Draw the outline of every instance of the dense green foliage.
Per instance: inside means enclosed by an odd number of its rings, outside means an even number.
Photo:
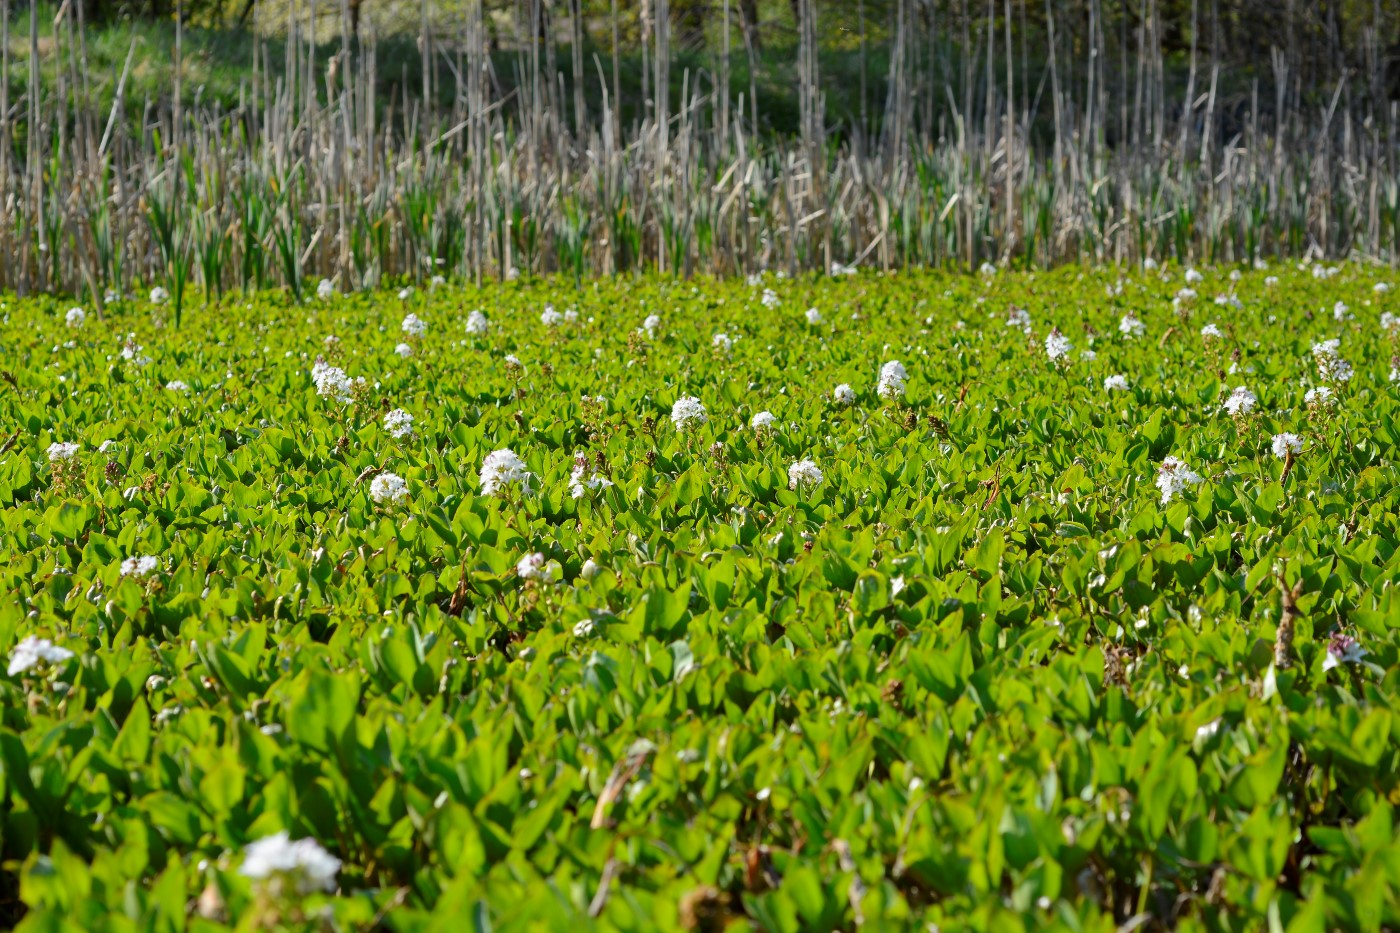
[[[200,311],[123,298],[74,329],[53,298],[5,302],[0,652],[36,635],[74,653],[0,678],[1,901],[24,930],[259,930],[775,929],[1110,930],[1132,917],[1189,930],[1375,930],[1399,925],[1400,675],[1395,449],[1400,423],[1379,273],[1350,264],[1334,275],[1211,272],[1174,306],[1183,272],[879,276],[745,282],[605,281],[332,296],[298,305],[277,294]],[[328,894],[243,876],[246,845],[281,832],[316,840],[343,862]],[[533,480],[484,496],[478,471],[500,447],[520,455]],[[319,395],[310,370],[318,354],[353,378],[346,403]],[[1156,479],[1168,456],[1200,476],[1164,504]],[[876,378],[891,359],[908,369],[906,394],[882,400]],[[698,398],[709,420],[683,433],[669,415],[681,397]],[[609,487],[569,490],[576,451]],[[406,498],[376,503],[382,470],[406,480]],[[810,458],[825,478],[789,489],[789,467]],[[394,439],[383,423],[392,408],[413,415],[413,435]],[[1237,385],[1258,395],[1252,411],[1223,410]],[[1054,326],[1075,346],[1057,362],[1045,350]],[[1279,433],[1297,434],[1302,453],[1274,456]],[[1304,402],[1328,375],[1332,403]],[[423,336],[402,333],[408,312],[427,323]],[[490,319],[485,334],[465,328],[477,307]]]

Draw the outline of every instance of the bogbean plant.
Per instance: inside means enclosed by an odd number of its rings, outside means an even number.
[[[855,929],[1082,930],[1382,930],[1400,925],[1400,745],[1396,445],[1400,438],[1394,305],[1380,272],[1351,264],[1335,271],[1162,269],[964,276],[861,273],[798,280],[531,282],[344,295],[334,285],[186,310],[178,333],[167,306],[114,295],[102,314],[41,298],[5,299],[0,647],[8,656],[0,724],[0,913],[23,930]]]

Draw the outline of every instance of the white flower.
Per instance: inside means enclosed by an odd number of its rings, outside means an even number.
[[[580,452],[575,454],[575,459],[570,481],[570,491],[571,497],[576,499],[581,498],[589,491],[611,487],[615,483],[595,471],[590,478],[588,472],[588,463],[586,454]]]
[[[370,485],[370,496],[374,502],[396,504],[408,498],[409,493],[405,480],[394,473],[384,472],[375,476]]]
[[[682,396],[674,402],[670,417],[677,430],[684,432],[707,422],[708,418],[706,410],[702,403],[696,397]]]
[[[903,396],[905,392],[905,381],[898,371],[887,368],[882,371],[877,384],[877,393],[882,399],[895,400]]]
[[[410,286],[406,286],[398,292],[398,298],[401,300],[407,300],[413,296],[414,292],[414,288]]]
[[[1195,735],[1196,741],[1205,741],[1216,735],[1222,723],[1221,719],[1217,718],[1197,728]]]
[[[1204,281],[1204,276],[1193,268],[1188,268],[1185,273],[1184,278],[1187,284],[1197,284]]]
[[[169,300],[170,294],[164,287],[156,286],[150,292],[149,298],[152,303],[157,304],[162,304]]]
[[[527,470],[524,462],[511,449],[499,449],[484,457],[479,478],[483,495],[493,495],[503,488],[512,484],[519,484],[527,492],[532,474]]]
[[[436,290],[437,288],[446,284],[446,278],[442,275],[433,275],[430,280],[430,290]]]
[[[104,304],[110,304],[118,301],[121,297],[120,292],[112,288],[107,288],[104,292]]]
[[[523,364],[519,358],[513,354],[507,354],[504,358],[504,362],[508,371],[512,371],[523,370]]]
[[[805,319],[809,325],[816,325],[822,323],[822,313],[815,307],[810,307],[805,313]]]
[[[246,877],[257,880],[285,877],[295,882],[297,892],[304,895],[318,890],[328,892],[334,891],[341,860],[332,855],[313,839],[308,838],[292,841],[285,831],[257,841],[246,847],[244,861],[239,872]]]
[[[552,305],[547,304],[540,316],[540,320],[543,325],[547,327],[553,327],[563,322],[563,315],[556,311]]]
[[[1128,381],[1124,375],[1118,374],[1106,377],[1103,382],[1104,391],[1127,391],[1130,387]]]
[[[190,388],[188,384],[180,380],[172,380],[165,385],[165,387],[168,391],[181,392],[187,392]]]
[[[1319,386],[1309,389],[1305,394],[1304,401],[1307,406],[1312,407],[1325,407],[1333,403],[1334,397],[1334,392],[1329,386]]]
[[[1373,287],[1373,292],[1378,294],[1388,292],[1391,286],[1386,282],[1378,282]]]
[[[43,662],[53,664],[61,663],[73,657],[73,651],[57,646],[47,639],[42,639],[31,635],[19,642],[11,652],[8,670],[9,677],[24,672]]]
[[[832,261],[830,269],[830,274],[834,277],[856,275],[858,271],[857,267],[853,265],[844,265],[836,261]]]
[[[1337,300],[1333,307],[1333,317],[1336,322],[1344,322],[1352,319],[1353,315],[1350,313],[1349,308],[1343,301]]]
[[[517,575],[523,580],[538,580],[542,582],[548,582],[550,575],[545,556],[541,553],[531,553],[524,556],[519,560],[516,566]]]
[[[1073,348],[1072,343],[1055,327],[1045,338],[1045,350],[1048,357],[1051,361],[1056,361],[1067,355]]]
[[[1232,415],[1239,415],[1248,414],[1257,405],[1257,396],[1245,386],[1237,386],[1225,402],[1224,407],[1227,412]]]
[[[1272,452],[1276,458],[1285,459],[1289,453],[1298,454],[1303,451],[1303,439],[1294,433],[1281,433],[1273,436],[1272,441]]]
[[[571,308],[564,311],[564,322],[572,324],[578,322],[579,316],[577,310]]]
[[[86,318],[86,313],[81,307],[73,307],[66,312],[65,319],[66,325],[72,328],[80,328],[84,325]]]
[[[989,262],[984,262],[979,269],[980,274],[987,277],[995,276],[998,270],[996,266]]]
[[[774,415],[767,411],[762,411],[753,415],[750,421],[750,428],[757,432],[770,428],[776,423],[776,419]]]
[[[1091,362],[1097,360],[1097,355],[1095,351],[1091,349],[1085,349],[1080,352],[1079,356],[1081,360]]]
[[[803,485],[815,486],[823,482],[824,474],[815,462],[809,459],[805,459],[794,463],[788,469],[790,490],[796,490]]]
[[[849,406],[854,404],[856,400],[856,394],[850,385],[845,382],[836,386],[833,392],[833,400],[838,404],[845,406]]]
[[[467,333],[474,335],[482,335],[486,333],[489,326],[489,322],[486,316],[479,310],[474,310],[469,315],[465,327]]]
[[[78,452],[81,445],[73,442],[55,442],[50,444],[46,451],[48,459],[52,463],[71,460]]]
[[[412,436],[414,417],[403,409],[393,409],[383,417],[383,427],[394,439],[402,439]]]
[[[1273,275],[1265,277],[1264,283],[1266,287],[1274,287],[1278,285],[1279,281],[1278,277]]]
[[[1184,287],[1175,294],[1173,301],[1173,306],[1179,306],[1184,303],[1188,304],[1192,302],[1199,296],[1195,289]]]
[[[1328,640],[1327,655],[1324,661],[1323,670],[1330,670],[1344,663],[1354,664],[1360,662],[1363,657],[1369,653],[1351,636],[1339,633]]]
[[[365,384],[363,377],[353,381],[340,367],[324,366],[317,371],[313,369],[313,380],[318,395],[346,405],[353,401],[356,386]]]
[[[1218,339],[1224,336],[1218,325],[1212,322],[1207,324],[1200,329],[1200,337],[1207,339]]]
[[[143,347],[135,343],[134,335],[126,340],[120,353],[120,357],[124,360],[131,362],[138,366],[143,366],[151,362],[150,358],[143,354]]]
[[[1218,306],[1240,309],[1243,305],[1236,295],[1219,294],[1215,297],[1214,304]]]
[[[1162,463],[1155,483],[1162,493],[1161,503],[1165,505],[1189,486],[1203,482],[1203,477],[1188,468],[1185,462],[1175,457],[1168,456]]]
[[[1354,374],[1353,366],[1339,355],[1340,340],[1335,338],[1313,344],[1311,351],[1322,379],[1335,382],[1348,382]]]
[[[1146,331],[1146,327],[1144,323],[1131,312],[1129,312],[1120,318],[1118,331],[1127,337],[1132,338],[1140,337],[1144,335]]]
[[[723,353],[728,353],[732,346],[732,340],[726,333],[716,333],[712,339],[712,346],[717,350]]]
[[[153,556],[132,556],[125,559],[120,566],[120,576],[128,576],[139,579],[147,576],[158,569],[160,565],[159,559]]]
[[[655,314],[651,314],[646,317],[642,325],[641,330],[650,338],[654,338],[661,323],[661,318]]]
[[[1029,334],[1032,329],[1032,320],[1029,312],[1022,308],[1018,307],[1011,307],[1007,314],[1006,322],[1006,326],[1020,329]]]
[[[116,445],[116,441],[113,439],[106,439],[98,446],[98,451],[102,453],[106,453]]]
[[[1152,271],[1158,269],[1159,266],[1157,261],[1153,258],[1149,256],[1144,259],[1142,263],[1143,270]]]
[[[406,343],[400,343],[396,345],[394,353],[403,358],[408,358],[413,356],[414,352],[413,347]]]
[[[334,286],[330,279],[323,278],[319,282],[316,291],[317,296],[320,300],[325,301],[329,300],[334,296],[335,292]]]
[[[764,307],[770,309],[774,309],[780,304],[780,300],[777,294],[772,289],[764,288],[761,298],[761,302]]]
[[[585,638],[590,636],[594,630],[594,623],[592,619],[585,618],[576,623],[572,629],[572,634],[578,638]]]
[[[1380,317],[1380,326],[1389,336],[1393,337],[1400,336],[1400,318],[1393,313],[1388,311],[1382,313]]]
[[[403,320],[401,326],[403,332],[413,337],[422,337],[426,332],[427,328],[427,324],[414,313],[409,313]]]
[[[594,559],[590,557],[583,563],[580,573],[583,578],[590,581],[597,577],[601,572],[603,568]]]

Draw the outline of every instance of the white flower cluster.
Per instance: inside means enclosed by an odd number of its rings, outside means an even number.
[[[520,578],[528,581],[535,580],[542,582],[549,582],[551,574],[545,556],[541,553],[530,553],[522,557],[516,565],[517,574]]]
[[[479,478],[483,495],[494,495],[511,485],[520,485],[524,491],[528,492],[530,479],[532,475],[527,469],[525,463],[509,448],[495,451],[485,457],[481,466]]]
[[[750,421],[750,428],[756,432],[760,432],[767,429],[771,429],[772,425],[776,423],[776,417],[770,412],[764,410],[753,415]]]
[[[65,321],[68,327],[73,328],[81,328],[84,324],[86,320],[86,313],[81,307],[73,307],[66,312]]]
[[[71,442],[55,442],[50,444],[46,451],[47,456],[51,464],[70,460],[79,452],[80,444]]]
[[[19,642],[11,652],[8,667],[8,675],[12,676],[27,671],[41,663],[58,664],[73,657],[73,652],[56,645],[47,639],[42,639],[31,635]]]
[[[1108,376],[1104,379],[1103,386],[1105,391],[1128,391],[1130,387],[1128,381],[1124,375],[1118,374]]]
[[[168,391],[179,392],[185,392],[189,391],[190,387],[187,383],[181,380],[172,380],[167,383],[165,387]]]
[[[335,289],[331,280],[323,278],[318,284],[316,292],[319,299],[325,301],[330,300],[335,295]]]
[[[721,352],[726,354],[732,349],[732,340],[726,333],[715,333],[712,339],[712,347]]]
[[[769,288],[764,288],[761,298],[761,304],[768,309],[773,309],[779,306],[780,300],[776,292]]]
[[[1164,506],[1190,486],[1203,482],[1203,477],[1191,470],[1185,462],[1175,457],[1168,456],[1161,465],[1155,482],[1162,495],[1161,502]]]
[[[415,313],[409,313],[404,318],[401,324],[401,328],[404,333],[412,337],[421,337],[427,332],[427,324]]]
[[[1273,436],[1271,445],[1274,456],[1280,459],[1284,459],[1290,454],[1300,454],[1303,449],[1303,439],[1294,433],[1281,433]]]
[[[575,456],[570,481],[570,497],[577,499],[581,498],[589,491],[611,487],[615,484],[606,477],[596,472],[589,476],[587,455],[579,451]]]
[[[810,307],[805,313],[805,319],[809,325],[817,325],[821,323],[823,319],[820,310],[815,307]]]
[[[1032,331],[1032,320],[1029,312],[1022,308],[1013,306],[1009,309],[1006,319],[1006,326],[1019,329],[1028,334]]]
[[[796,490],[803,486],[814,486],[823,482],[824,474],[815,462],[809,459],[803,459],[792,464],[788,470],[790,490]]]
[[[1045,337],[1045,350],[1048,358],[1052,361],[1057,361],[1068,355],[1073,348],[1073,344],[1056,327]]]
[[[400,343],[396,345],[394,352],[399,356],[406,359],[412,357],[414,353],[412,346],[406,343]]]
[[[293,841],[285,831],[257,841],[247,846],[240,874],[255,880],[285,878],[294,881],[298,893],[307,894],[317,891],[331,892],[336,888],[335,880],[341,866],[341,860],[332,855],[313,839],[307,838]]]
[[[1319,386],[1310,389],[1305,393],[1304,400],[1306,405],[1311,408],[1326,408],[1334,403],[1334,392],[1329,386]]]
[[[163,304],[168,301],[170,296],[168,291],[164,287],[156,286],[150,292],[150,301],[156,305]]]
[[[1146,331],[1146,327],[1144,323],[1131,312],[1120,317],[1119,328],[1120,333],[1129,338],[1135,338],[1143,336]]]
[[[153,556],[132,556],[125,559],[120,566],[120,575],[138,579],[145,578],[158,569],[160,565],[159,559]]]
[[[397,504],[408,498],[409,492],[405,480],[396,474],[387,472],[383,472],[375,476],[370,485],[370,496],[375,503],[384,503]]]
[[[1198,284],[1204,281],[1204,276],[1193,268],[1189,268],[1185,271],[1184,278],[1186,283],[1191,285]]]
[[[682,396],[675,401],[670,415],[672,421],[677,430],[686,432],[707,422],[708,416],[705,408],[698,398],[687,396]]]
[[[412,436],[414,417],[403,409],[393,409],[383,417],[383,428],[395,439],[401,440]]]
[[[1232,415],[1245,415],[1252,411],[1257,403],[1257,396],[1245,386],[1237,386],[1225,402],[1224,407],[1227,412]]]
[[[900,361],[892,360],[885,363],[882,367],[877,386],[877,392],[880,397],[887,400],[895,400],[902,397],[905,393],[907,377],[907,371]]]
[[[465,327],[467,333],[473,335],[484,335],[487,331],[489,327],[489,322],[485,314],[479,310],[473,310],[469,315]]]
[[[354,400],[354,394],[357,386],[364,385],[365,381],[363,377],[353,380],[341,368],[327,365],[319,359],[312,369],[312,377],[318,396],[343,404],[348,404]]]
[[[547,327],[555,327],[564,321],[564,316],[557,311],[551,304],[547,304],[540,316],[540,320],[543,325]]]
[[[658,329],[661,323],[661,318],[655,314],[650,314],[645,319],[639,331],[649,338],[655,338]]]
[[[849,406],[854,404],[856,400],[856,394],[851,386],[845,382],[836,386],[833,392],[833,400],[838,404],[844,406]]]
[[[1207,324],[1200,329],[1200,336],[1205,339],[1220,339],[1224,336],[1218,325],[1212,322]]]
[[[1331,382],[1348,382],[1354,374],[1353,366],[1339,355],[1340,339],[1334,338],[1313,344],[1311,351],[1321,378]]]

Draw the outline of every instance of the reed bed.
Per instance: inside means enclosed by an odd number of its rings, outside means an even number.
[[[372,34],[352,35],[348,5],[341,3],[341,39],[331,55],[311,39],[314,10],[291,4],[280,40],[263,42],[237,104],[203,102],[181,85],[180,38],[169,96],[137,108],[125,95],[129,56],[110,107],[98,105],[89,83],[81,5],[64,4],[51,22],[55,80],[40,80],[39,10],[4,11],[6,58],[16,29],[27,27],[30,82],[12,101],[8,77],[0,88],[0,289],[77,293],[101,305],[107,295],[161,284],[176,301],[279,287],[304,297],[323,277],[348,290],[443,277],[475,281],[550,274],[584,277],[652,270],[679,276],[875,267],[1135,263],[1148,256],[1203,263],[1240,263],[1273,256],[1395,258],[1400,215],[1394,107],[1381,92],[1380,64],[1369,79],[1341,77],[1323,96],[1301,94],[1286,55],[1274,55],[1273,87],[1253,78],[1249,99],[1226,107],[1216,94],[1221,64],[1191,61],[1185,95],[1169,84],[1158,49],[1159,14],[1145,1],[1141,27],[1110,54],[1067,64],[1072,48],[1102,44],[1102,16],[1071,44],[1056,32],[1055,4],[1046,4],[1044,67],[1028,64],[1011,3],[931,38],[902,0],[892,16],[883,95],[853,119],[833,120],[826,110],[815,0],[795,3],[799,133],[767,134],[752,80],[734,87],[731,54],[754,62],[753,41],[737,0],[715,0],[723,19],[712,67],[674,71],[667,0],[643,5],[644,89],[671,88],[624,122],[618,110],[617,28],[591,53],[578,4],[524,0],[521,42],[507,56],[513,74],[502,75],[477,1],[449,37],[423,29],[421,86],[402,85],[385,101]],[[950,64],[938,54],[949,42],[961,52]]]

